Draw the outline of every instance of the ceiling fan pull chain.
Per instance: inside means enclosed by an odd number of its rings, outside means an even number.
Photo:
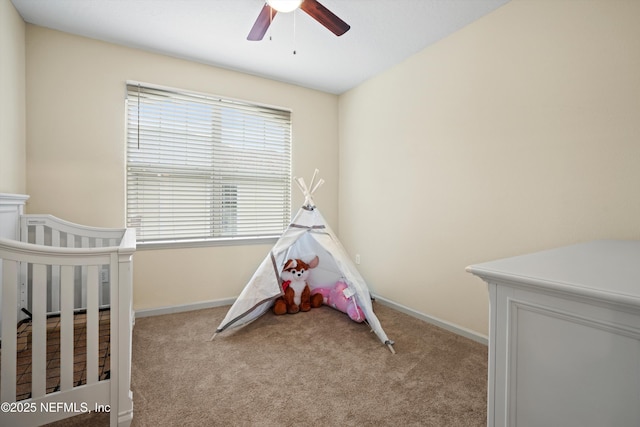
[[[296,55],[296,35],[297,9],[293,14],[293,55]]]

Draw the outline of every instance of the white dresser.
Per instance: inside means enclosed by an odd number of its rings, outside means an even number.
[[[470,266],[466,269],[488,283],[491,310],[490,317],[488,397],[488,425],[516,427],[640,427],[640,241],[607,240],[589,242]]]

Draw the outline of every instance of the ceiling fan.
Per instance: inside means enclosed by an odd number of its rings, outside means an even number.
[[[299,8],[332,32],[339,37],[350,29],[349,25],[316,0],[267,0],[256,20],[246,40],[255,41],[262,40],[265,34],[277,12],[290,12]]]

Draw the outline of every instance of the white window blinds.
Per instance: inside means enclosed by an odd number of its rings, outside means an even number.
[[[291,172],[291,125],[290,112],[262,106],[200,94],[165,89],[130,83],[127,87],[127,226],[136,228],[138,241],[143,243],[279,236],[290,222],[291,208],[290,194]]]

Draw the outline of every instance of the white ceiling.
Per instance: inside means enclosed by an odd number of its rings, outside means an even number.
[[[230,69],[336,94],[343,93],[501,6],[510,0],[319,0],[322,4],[350,25],[352,29],[338,38],[301,10],[288,14],[278,13],[263,41],[246,41],[247,35],[264,4],[264,0],[11,0],[26,22],[74,34]]]

